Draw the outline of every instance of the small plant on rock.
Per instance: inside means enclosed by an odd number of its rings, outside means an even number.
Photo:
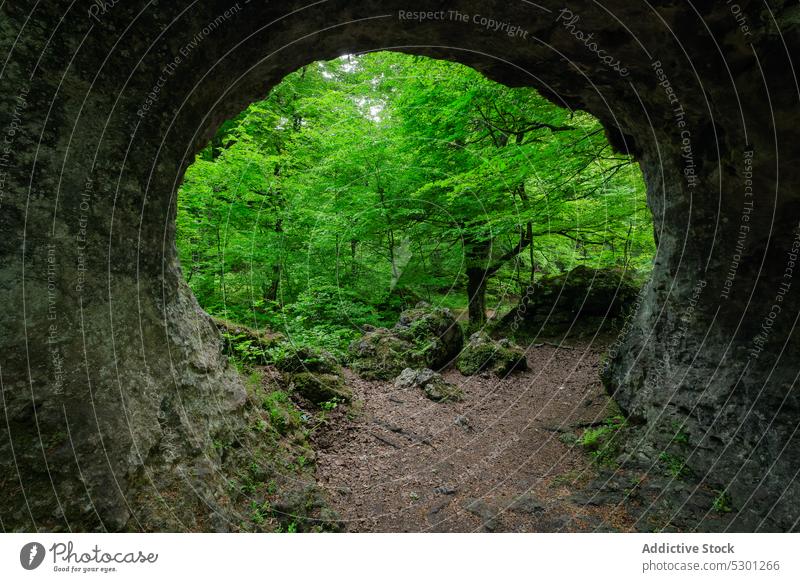
[[[691,472],[689,468],[686,465],[684,460],[676,455],[670,453],[664,450],[659,456],[659,461],[664,464],[669,474],[673,477],[678,479],[689,476]]]
[[[733,511],[732,502],[730,496],[726,490],[719,490],[713,502],[712,507],[713,510],[718,513],[728,513]]]
[[[619,440],[617,437],[618,433],[626,426],[625,418],[619,415],[615,415],[607,419],[598,427],[586,429],[577,442],[586,449],[590,451],[596,462],[602,465],[607,465],[612,464],[619,451]]]

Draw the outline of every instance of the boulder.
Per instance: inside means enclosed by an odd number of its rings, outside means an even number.
[[[544,278],[530,287],[516,308],[512,309],[501,321],[500,328],[506,328],[513,325],[537,324],[545,322],[558,324],[573,321],[579,318],[614,318],[625,314],[628,307],[634,304],[639,290],[639,286],[628,271],[618,268],[596,269],[584,266],[579,266],[566,273]]]
[[[527,362],[524,350],[506,339],[495,341],[483,332],[477,332],[471,335],[468,342],[457,359],[456,366],[463,375],[473,375],[483,371],[490,371],[499,376],[504,376],[513,371],[527,369]]]
[[[483,530],[490,532],[495,531],[499,524],[499,512],[498,508],[481,499],[470,498],[465,501],[463,505],[464,509],[476,516],[482,521]]]
[[[369,331],[360,339],[352,343],[349,348],[350,367],[363,378],[388,380],[395,377],[407,367],[441,369],[450,363],[458,354],[463,344],[463,333],[455,318],[449,309],[433,308],[425,304],[419,304],[414,308],[402,312],[398,322],[392,329],[380,328]]]
[[[293,347],[275,358],[275,367],[283,373],[285,382],[293,391],[316,405],[337,398],[343,401],[348,401],[352,400],[352,394],[345,384],[342,368],[333,355],[325,351],[307,346],[291,346]]]
[[[416,360],[413,354],[413,346],[408,342],[398,337],[386,328],[380,328],[368,332],[361,338],[351,343],[348,350],[349,362],[351,369],[364,379],[375,380],[387,380],[394,377],[405,368],[408,363]]]
[[[410,342],[414,345],[415,351],[428,367],[439,369],[449,364],[460,352],[463,344],[463,333],[455,317],[448,308],[432,308],[423,302],[412,308],[401,313],[398,323],[394,326],[394,333],[400,338]]]
[[[454,384],[448,382],[439,374],[430,369],[426,369],[417,370],[410,368],[405,368],[395,380],[395,387],[399,389],[404,389],[417,388],[421,389],[428,398],[437,402],[456,401],[463,399],[463,393],[459,387]]]
[[[540,499],[529,493],[525,493],[515,498],[507,507],[512,511],[530,514],[537,514],[546,510],[545,506]]]

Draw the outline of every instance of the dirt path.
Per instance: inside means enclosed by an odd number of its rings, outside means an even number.
[[[595,475],[595,467],[583,450],[563,444],[561,436],[607,417],[608,400],[597,377],[602,345],[575,342],[572,349],[561,349],[545,344],[529,349],[529,370],[502,380],[487,375],[467,378],[452,370],[444,377],[462,387],[466,399],[457,403],[434,403],[419,390],[396,390],[391,382],[369,382],[347,374],[356,399],[363,403],[359,414],[336,413],[327,428],[315,436],[317,456],[317,478],[351,532],[594,531],[626,531],[633,521],[615,506],[577,506],[568,498]]]

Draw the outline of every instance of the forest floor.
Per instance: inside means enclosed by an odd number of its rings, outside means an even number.
[[[444,372],[445,378],[461,387],[466,397],[460,402],[436,403],[426,398],[421,390],[397,390],[391,382],[365,381],[347,371],[347,380],[354,393],[354,407],[348,412],[339,408],[331,413],[325,428],[313,435],[312,443],[317,452],[316,477],[350,532],[471,532],[475,531],[548,532],[631,531],[635,520],[622,504],[596,502],[581,489],[598,476],[598,467],[585,448],[573,443],[587,427],[597,426],[615,411],[597,376],[605,342],[575,339],[567,347],[539,343],[528,350],[528,370],[501,379],[485,374],[466,378],[456,371]]]

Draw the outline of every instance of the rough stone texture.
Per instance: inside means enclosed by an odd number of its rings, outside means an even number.
[[[422,386],[436,377],[442,377],[431,369],[424,369],[418,370],[411,368],[405,368],[395,380],[394,384],[395,388],[401,390],[417,388]]]
[[[460,351],[463,344],[463,333],[455,317],[449,309],[443,308],[432,308],[424,303],[419,303],[416,308],[403,311],[393,331],[400,338],[413,344],[418,357],[428,366],[437,369],[445,367],[450,364]]]
[[[232,4],[219,0],[190,3],[119,2],[89,16],[91,1],[5,2],[0,9],[0,51],[2,55],[0,225],[0,369],[2,388],[0,435],[0,516],[3,530],[160,530],[207,529],[213,517],[225,522],[224,471],[210,448],[215,438],[241,430],[242,386],[220,353],[219,335],[182,282],[175,248],[174,193],[189,162],[222,122],[262,96],[288,72],[314,60],[389,46],[463,62],[506,84],[536,86],[558,103],[588,110],[603,121],[615,146],[636,155],[644,172],[659,245],[653,276],[610,356],[604,380],[623,408],[648,427],[649,439],[676,423],[682,425],[692,451],[686,460],[696,475],[729,491],[734,508],[731,530],[790,530],[800,518],[798,359],[798,292],[793,254],[800,190],[798,86],[789,56],[800,54],[799,10],[795,2],[740,0],[746,32],[723,2],[572,1],[573,22],[556,2],[451,1],[447,2],[337,0],[309,6],[295,1],[241,3],[236,15],[212,25]],[[398,10],[453,9],[522,26],[528,38],[511,37],[459,19],[421,23],[398,18]],[[578,29],[627,69],[625,79],[573,35]]]
[[[483,371],[490,371],[499,376],[503,377],[515,370],[527,370],[527,362],[524,350],[507,339],[502,339],[498,341],[493,340],[486,334],[482,332],[477,332],[471,335],[468,342],[458,357],[456,364],[459,371],[465,375],[473,375]]]
[[[482,528],[484,531],[491,532],[496,530],[499,524],[499,512],[498,508],[481,499],[476,499],[472,498],[465,501],[463,506],[465,510],[477,516],[482,522]]]
[[[394,377],[408,365],[417,360],[413,356],[413,346],[408,342],[398,337],[386,328],[378,328],[368,332],[361,338],[353,342],[349,347],[348,354],[350,367],[363,378],[370,379],[388,380]]]
[[[345,530],[345,525],[338,514],[329,507],[323,494],[316,485],[297,485],[282,495],[273,505],[273,509],[276,516],[285,527],[295,527],[297,532],[314,531],[331,531],[336,532]]]
[[[508,505],[508,509],[516,512],[533,514],[543,512],[546,510],[545,505],[536,497],[533,494],[527,493],[516,498]]]
[[[463,399],[463,391],[456,385],[446,381],[441,375],[429,369],[415,370],[411,368],[405,368],[395,380],[395,388],[403,390],[404,389],[416,388],[421,389],[428,398],[437,402],[457,401]]]
[[[452,362],[459,352],[463,344],[463,333],[453,314],[447,309],[433,308],[425,304],[419,304],[416,308],[402,312],[398,322],[391,330],[380,328],[369,331],[360,339],[353,342],[349,349],[350,367],[364,378],[388,380],[395,377],[406,367],[442,369]]]
[[[236,411],[237,417],[244,420],[247,430],[236,431],[231,440],[214,440],[212,453],[221,473],[227,477],[227,500],[215,508],[216,512],[208,524],[199,523],[200,529],[245,532],[273,532],[277,529],[304,531],[335,531],[341,528],[338,518],[328,505],[324,493],[317,487],[315,475],[316,454],[310,447],[308,425],[301,412],[276,382],[275,376],[263,374],[257,378],[249,377],[246,385],[248,398],[243,408]],[[134,500],[145,508],[152,499],[145,492]],[[169,506],[163,502],[163,507],[150,509],[165,511]]]
[[[333,355],[328,352],[308,346],[291,346],[285,353],[275,359],[275,367],[283,373],[285,382],[289,388],[314,404],[330,401],[335,398],[344,401],[349,401],[352,397],[352,393],[345,385],[343,370]]]
[[[523,297],[518,306],[510,311],[500,322],[500,329],[535,329],[540,326],[575,322],[580,318],[592,317],[599,318],[612,318],[620,316],[628,308],[634,304],[640,288],[628,273],[622,269],[595,269],[584,266],[578,266],[567,273],[542,279],[534,284]]]

